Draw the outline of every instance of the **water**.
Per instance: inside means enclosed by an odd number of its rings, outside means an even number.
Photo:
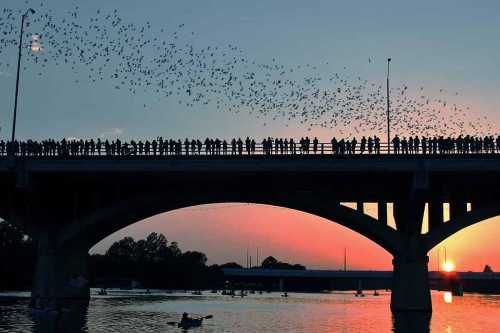
[[[34,314],[28,309],[28,293],[0,293],[0,333],[35,332],[94,332],[98,333],[131,332],[183,332],[178,328],[168,325],[167,321],[177,321],[185,310],[195,317],[212,314],[215,318],[205,320],[202,327],[189,330],[193,332],[211,332],[215,333],[228,332],[244,333],[281,332],[312,332],[316,333],[353,332],[395,332],[399,333],[414,332],[451,333],[500,332],[500,296],[490,296],[474,294],[467,294],[463,297],[455,297],[451,301],[441,292],[432,292],[434,311],[431,320],[422,315],[410,315],[394,318],[389,310],[390,294],[384,293],[377,297],[368,294],[363,298],[355,298],[352,293],[310,294],[290,293],[288,298],[281,297],[280,293],[253,295],[244,298],[216,295],[206,292],[201,297],[182,293],[168,294],[161,292],[154,292],[149,295],[135,291],[110,291],[108,296],[93,296],[87,309],[63,314],[58,320],[56,315],[46,315]]]

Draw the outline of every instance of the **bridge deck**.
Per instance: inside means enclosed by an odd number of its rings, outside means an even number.
[[[342,172],[413,172],[422,170],[432,172],[454,172],[491,171],[500,172],[500,155],[354,155],[350,156],[326,155],[314,155],[288,155],[210,156],[147,156],[137,157],[131,156],[111,157],[103,156],[62,158],[58,157],[30,157],[11,159],[4,157],[0,159],[0,172],[7,172],[17,166],[28,172],[107,172],[162,171],[256,171],[282,171],[305,172],[323,171]]]

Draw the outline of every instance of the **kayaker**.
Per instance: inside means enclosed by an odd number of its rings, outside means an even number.
[[[194,327],[198,327],[202,325],[204,319],[209,319],[213,318],[213,315],[209,315],[204,317],[197,318],[193,318],[189,317],[188,313],[185,311],[182,315],[182,318],[180,322],[167,322],[168,325],[172,325],[176,326],[180,328],[187,329]]]
[[[186,327],[191,325],[193,321],[193,319],[189,317],[188,313],[186,312],[185,311],[182,315],[182,318],[179,324],[180,327]]]

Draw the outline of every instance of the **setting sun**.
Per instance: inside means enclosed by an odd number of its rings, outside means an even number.
[[[455,264],[452,262],[450,262],[448,261],[444,263],[442,267],[445,272],[451,272],[455,270]]]

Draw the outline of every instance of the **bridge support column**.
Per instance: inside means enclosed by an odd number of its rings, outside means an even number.
[[[385,202],[378,202],[377,206],[378,208],[378,218],[379,222],[383,224],[387,224],[388,223],[387,214],[387,203]]]
[[[428,206],[428,228],[429,230],[433,230],[438,227],[443,223],[443,205],[441,202],[437,201],[429,201]]]
[[[86,248],[78,249],[79,248],[64,249],[58,248],[54,239],[48,232],[38,237],[38,249],[36,266],[31,298],[34,305],[43,307],[66,306],[71,303],[88,303],[90,296],[87,265],[88,261],[88,252]]]
[[[364,203],[361,201],[357,202],[356,203],[356,210],[361,213],[364,213]]]
[[[467,213],[467,202],[463,201],[450,201],[449,206],[449,213],[450,219],[452,219]]]
[[[393,285],[391,297],[391,310],[394,312],[418,311],[425,312],[432,312],[432,307],[428,277],[428,256],[411,259],[405,256],[398,256],[393,259]]]
[[[430,289],[428,279],[428,258],[423,246],[421,239],[421,232],[425,203],[420,200],[411,200],[399,202],[394,204],[394,215],[398,232],[400,237],[400,243],[398,249],[393,253],[394,257],[393,262],[393,283],[391,299],[391,311],[396,312],[416,311],[425,312],[432,312],[432,307]]]

